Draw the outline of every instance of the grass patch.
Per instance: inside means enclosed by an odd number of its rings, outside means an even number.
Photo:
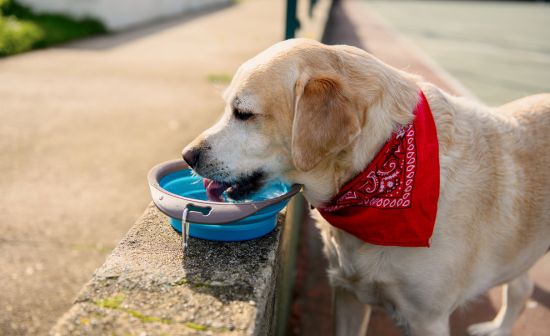
[[[232,76],[228,74],[222,73],[212,73],[214,74],[209,74],[207,78],[210,83],[221,84],[228,84],[231,82],[232,78]]]
[[[51,13],[43,13],[39,14],[34,12],[29,8],[18,3],[14,0],[0,0],[0,57],[7,56],[38,48],[42,48],[76,39],[107,32],[104,26],[98,21],[90,18],[80,19],[74,19],[66,15]]]
[[[0,57],[23,52],[32,49],[34,44],[38,41],[43,38],[44,34],[40,28],[30,22],[25,21],[21,21],[11,17],[6,17],[0,16]]]

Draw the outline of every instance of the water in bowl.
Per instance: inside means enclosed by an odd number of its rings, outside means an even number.
[[[258,238],[269,233],[276,227],[277,215],[289,201],[285,200],[276,204],[269,206],[248,217],[232,223],[216,225],[191,223],[189,231],[190,236],[209,240],[222,241],[240,241]],[[185,169],[167,175],[161,179],[160,186],[167,191],[177,195],[189,198],[206,201],[208,200],[205,188],[204,189],[202,178],[192,173],[191,169]],[[223,195],[226,202],[244,202],[259,201],[273,198],[286,193],[290,190],[290,186],[280,181],[274,181],[267,184],[259,191],[251,195],[247,199],[236,201],[229,198],[225,194]],[[177,231],[181,232],[181,221],[170,218],[170,223]]]

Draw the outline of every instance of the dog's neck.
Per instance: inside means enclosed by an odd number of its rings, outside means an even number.
[[[364,116],[362,132],[349,148],[325,160],[317,167],[311,171],[301,176],[301,182],[304,186],[304,193],[306,198],[312,205],[317,207],[331,200],[343,185],[365,169],[398,126],[407,124],[413,120],[415,107],[418,101],[419,88],[414,82],[412,77],[406,76],[396,72],[393,80],[388,83],[388,87],[382,89],[379,97],[369,106],[365,106],[365,111],[360,111]]]

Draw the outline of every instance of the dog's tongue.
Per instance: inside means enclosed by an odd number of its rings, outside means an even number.
[[[222,194],[230,185],[225,183],[212,180],[205,178],[203,180],[204,188],[205,186],[207,196],[210,201],[223,202],[223,199]]]

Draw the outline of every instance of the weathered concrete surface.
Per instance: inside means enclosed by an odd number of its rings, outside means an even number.
[[[85,286],[77,297],[76,303],[59,321],[51,331],[51,335],[124,335],[128,334],[167,335],[213,334],[220,335],[266,335],[272,330],[275,289],[279,266],[280,234],[280,225],[284,217],[280,215],[278,228],[267,236],[252,241],[229,243],[213,242],[191,238],[189,247],[183,256],[180,235],[172,229],[167,219],[151,204],[142,216],[109,257],[103,266],[95,272],[93,279]]]
[[[61,314],[71,307],[74,296],[145,209],[150,200],[145,179],[148,169],[159,162],[178,157],[182,147],[215,121],[223,110],[222,89],[242,62],[281,39],[284,32],[284,2],[279,1],[243,1],[226,9],[172,20],[125,33],[91,39],[0,60],[0,285],[0,335],[45,335]]]

